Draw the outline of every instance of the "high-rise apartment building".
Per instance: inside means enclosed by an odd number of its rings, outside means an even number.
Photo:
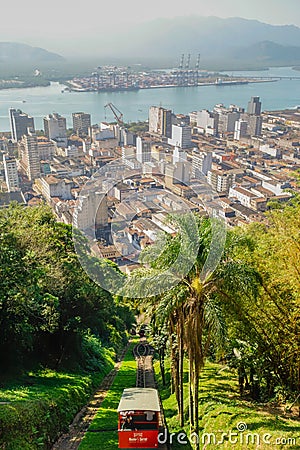
[[[79,197],[77,207],[74,212],[73,223],[76,228],[83,229],[93,228],[96,229],[102,229],[106,227],[108,223],[108,213],[107,198],[105,194],[101,192],[95,192],[92,190],[86,194]]]
[[[215,190],[220,193],[223,192],[228,192],[230,188],[233,184],[235,177],[234,173],[227,171],[228,172],[217,170],[209,170],[207,174],[207,181],[213,188]]]
[[[150,162],[151,160],[151,141],[149,140],[145,140],[138,136],[136,140],[136,160],[142,164],[146,162]]]
[[[40,162],[38,146],[38,141],[37,137],[32,130],[29,135],[24,135],[21,140],[19,144],[19,153],[21,166],[25,172],[30,181],[34,181],[35,179],[40,177]]]
[[[247,113],[250,115],[260,115],[261,113],[261,108],[262,104],[260,101],[260,97],[256,96],[252,97],[251,96],[251,100],[248,103]]]
[[[239,120],[242,113],[244,113],[244,109],[239,107],[235,105],[230,105],[229,108],[225,107],[223,104],[219,104],[214,107],[213,112],[218,115],[218,133],[233,133],[235,129],[235,123]]]
[[[173,152],[172,159],[173,165],[174,165],[179,162],[183,162],[187,161],[187,155],[185,150],[181,148],[177,147],[176,146]]]
[[[205,131],[207,132],[211,131],[211,135],[212,134],[216,135],[218,132],[218,125],[219,117],[217,113],[211,112],[207,110],[202,110],[197,112],[196,117],[196,123],[197,127],[201,128]]]
[[[239,140],[242,138],[247,136],[248,132],[248,122],[247,120],[239,119],[235,124],[234,138],[235,140]]]
[[[149,110],[149,132],[161,135],[170,138],[172,130],[172,111],[164,108],[155,106],[151,106]]]
[[[19,109],[17,110],[13,108],[9,108],[9,115],[11,132],[12,140],[15,142],[19,141],[22,137],[23,135],[27,135],[28,133],[28,128],[35,130],[34,129],[34,119],[27,114],[23,112]]]
[[[84,134],[88,134],[89,127],[91,126],[91,115],[87,113],[81,112],[77,112],[72,114],[73,124],[73,129],[75,133],[79,135]]]
[[[8,190],[8,192],[12,192],[18,190],[19,188],[19,183],[17,167],[17,163],[15,158],[8,155],[3,155],[4,170],[5,174],[5,179]]]
[[[258,115],[249,115],[248,118],[248,134],[251,136],[261,136],[262,132],[262,126],[263,120],[262,116]]]
[[[55,114],[50,114],[44,118],[44,125],[45,135],[46,135],[48,139],[52,139],[63,145],[67,145],[67,135],[66,118],[63,117],[57,113],[53,113]]]
[[[212,152],[197,151],[193,151],[192,158],[192,174],[193,178],[199,178],[201,179],[205,174],[205,177],[210,169],[211,171],[212,165]]]
[[[188,163],[184,162],[178,162],[174,165],[175,164],[168,164],[165,169],[165,184],[167,188],[173,190],[173,186],[177,184],[182,184],[186,185],[190,180],[190,166]]]
[[[168,140],[168,144],[182,148],[190,148],[192,144],[191,141],[192,134],[191,133],[191,127],[187,125],[172,125],[172,138]]]
[[[38,143],[39,159],[41,160],[45,160],[52,159],[52,158],[55,153],[56,147],[55,143],[54,143],[50,141],[44,136],[40,136],[39,138],[38,136]]]

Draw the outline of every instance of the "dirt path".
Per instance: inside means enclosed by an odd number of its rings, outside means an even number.
[[[115,364],[114,368],[103,380],[101,384],[90,400],[88,404],[83,407],[77,414],[69,427],[69,431],[65,434],[61,435],[57,442],[53,445],[52,450],[77,450],[90,424],[93,420],[98,410],[106,396],[122,363],[124,357],[128,348],[127,346],[121,354],[120,361]]]

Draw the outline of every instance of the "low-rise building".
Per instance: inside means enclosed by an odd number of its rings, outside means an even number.
[[[57,197],[65,200],[69,200],[73,198],[72,195],[71,190],[73,186],[73,182],[69,180],[64,179],[60,179],[52,175],[47,175],[44,177],[40,178],[35,181],[35,189],[39,191],[49,203],[53,197]]]

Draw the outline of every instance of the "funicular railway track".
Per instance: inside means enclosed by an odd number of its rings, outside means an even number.
[[[152,346],[148,344],[145,338],[141,338],[140,343],[136,345],[133,349],[133,354],[137,362],[137,366],[136,387],[143,388],[157,388],[154,373],[152,361],[155,350]],[[160,433],[167,429],[167,425],[164,417],[163,408],[160,400],[160,406],[159,425]],[[167,444],[161,444],[158,449],[165,450],[169,449]]]
[[[137,362],[137,368],[136,387],[145,388],[156,388],[153,369],[152,364],[152,358],[154,353],[154,349],[145,341],[146,340],[142,341],[134,347],[133,352],[135,358]]]
[[[110,388],[119,369],[124,356],[128,347],[123,352],[118,363],[116,364],[114,369],[105,377],[101,385],[87,405],[77,414],[69,428],[69,432],[61,436],[57,442],[53,445],[52,450],[77,450],[89,426],[92,422],[102,402]],[[155,349],[148,344],[145,338],[141,338],[139,343],[133,348],[132,352],[137,364],[136,381],[136,387],[145,388],[152,388],[156,389],[156,385],[152,361]],[[159,430],[162,432],[167,428],[163,413],[162,405],[160,401]],[[168,445],[160,444],[159,449],[164,450],[168,449]]]

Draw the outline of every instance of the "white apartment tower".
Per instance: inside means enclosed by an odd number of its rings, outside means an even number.
[[[181,124],[182,125],[172,125],[172,138],[167,140],[170,145],[176,146],[182,148],[190,148],[192,144],[191,143],[191,139],[192,135],[191,132],[191,128],[190,126]]]
[[[174,165],[179,162],[183,162],[187,161],[187,156],[186,151],[181,148],[177,147],[175,147],[172,157],[172,161]]]
[[[207,175],[208,171],[210,171],[212,167],[212,152],[202,152],[196,151],[198,152],[193,152],[192,159],[192,177],[195,178],[200,178]]]
[[[62,117],[57,113],[53,113],[55,114],[50,114],[44,118],[44,128],[46,136],[51,140],[52,139],[57,141],[64,145],[68,144],[67,143],[67,137],[66,118]]]
[[[12,192],[18,190],[19,188],[19,182],[18,177],[17,164],[16,159],[8,155],[3,155],[3,159],[5,175],[5,179],[8,190],[8,192]]]
[[[40,177],[40,162],[38,146],[38,141],[37,137],[32,130],[29,135],[25,135],[23,136],[19,146],[20,152],[21,165],[27,176],[29,180],[34,181],[35,179]]]
[[[138,136],[136,140],[136,160],[142,164],[146,162],[150,162],[151,160],[151,141],[146,141],[142,139],[142,138]]]
[[[202,110],[197,112],[197,123],[196,121],[197,126],[207,132],[210,130],[212,135],[213,133],[215,136],[218,132],[218,114],[211,112],[207,110]]]
[[[90,228],[97,229],[102,229],[106,227],[108,223],[108,213],[107,198],[105,194],[101,192],[95,192],[91,191],[86,194],[79,197],[78,202],[77,208],[75,210],[73,218],[73,223],[75,227],[82,230]]]
[[[239,140],[242,138],[247,136],[248,130],[248,123],[246,120],[240,119],[235,124],[234,138],[235,140]]]

